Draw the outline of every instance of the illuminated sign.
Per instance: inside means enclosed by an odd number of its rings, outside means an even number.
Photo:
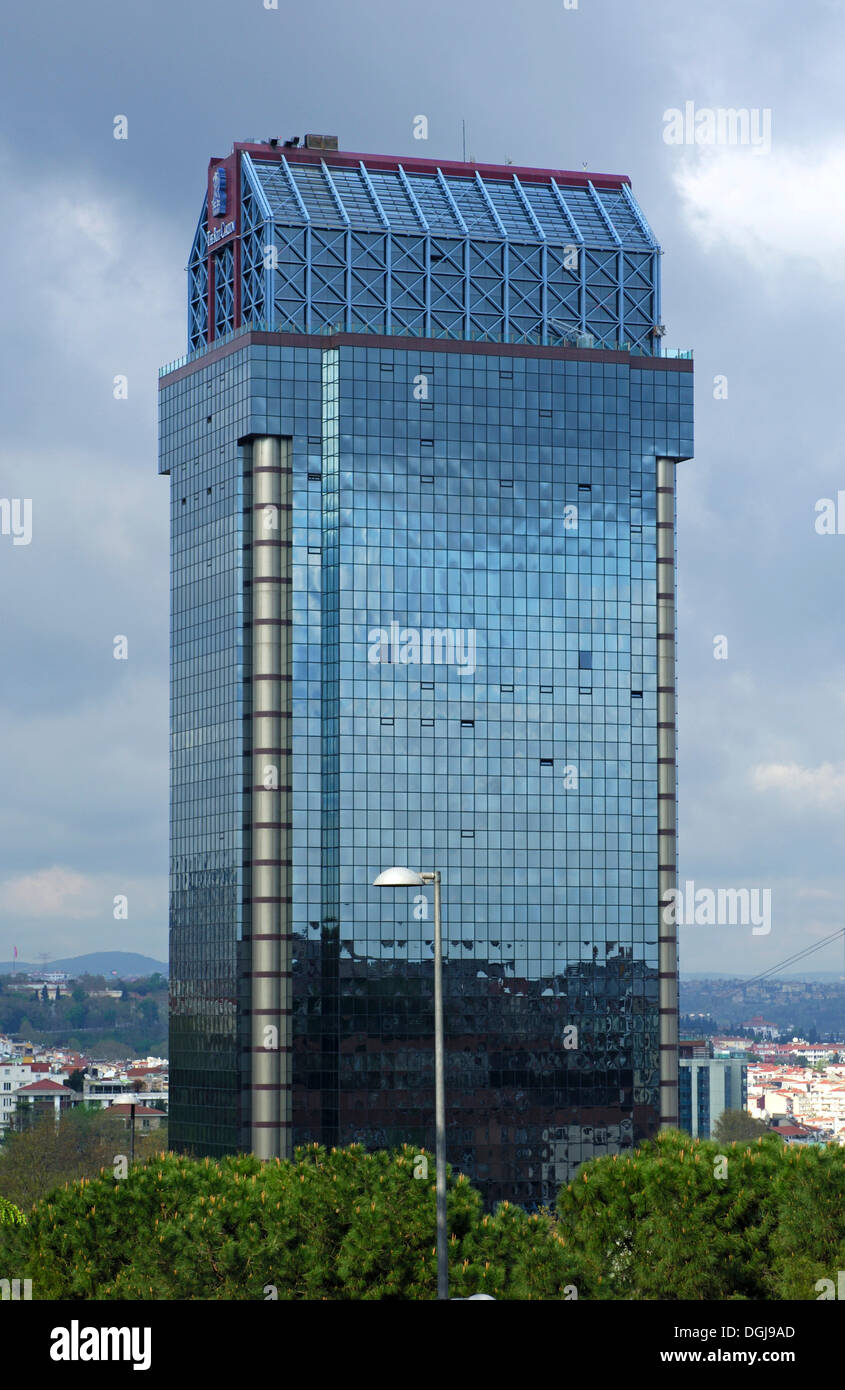
[[[218,166],[214,171],[212,179],[212,204],[211,211],[213,216],[221,216],[226,214],[227,207],[226,171],[224,166]]]
[[[236,225],[234,219],[209,232],[207,238],[207,243],[209,247],[234,232]]]

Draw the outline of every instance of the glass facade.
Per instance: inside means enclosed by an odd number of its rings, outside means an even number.
[[[679,1071],[679,1127],[693,1136],[704,1139],[710,1138],[721,1114],[728,1109],[745,1110],[747,1103],[747,1064],[737,1060],[711,1059],[705,1060],[681,1059]]]
[[[254,330],[207,347],[161,379],[161,466],[172,482],[172,1143],[209,1155],[249,1147],[248,965],[251,912],[250,776],[251,440],[269,436],[291,441],[290,592],[291,724],[287,835],[291,900],[279,902],[280,929],[291,936],[291,1142],[433,1145],[432,905],[427,891],[373,889],[374,876],[392,863],[443,873],[448,1156],[492,1201],[547,1202],[585,1157],[627,1148],[659,1125],[657,459],[692,455],[692,363],[588,348],[376,337],[363,331],[319,337]],[[230,269],[211,295],[227,312]]]

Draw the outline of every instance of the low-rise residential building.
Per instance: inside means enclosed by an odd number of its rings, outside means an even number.
[[[134,1116],[135,1122],[134,1127],[136,1132],[144,1133],[160,1129],[162,1122],[167,1120],[167,1112],[149,1105],[135,1104]],[[132,1106],[131,1102],[116,1103],[110,1107],[110,1113],[120,1116],[124,1121],[125,1126],[129,1128],[132,1112]]]
[[[85,1100],[105,1108],[121,1102],[166,1105],[168,1097],[167,1076],[166,1066],[130,1065],[126,1067],[99,1065],[90,1067],[83,1078],[83,1092]]]
[[[64,1087],[69,1075],[65,1069],[56,1067],[48,1061],[21,1061],[3,1057],[0,1061],[0,1134],[8,1128],[17,1105],[16,1097],[22,1088],[26,1088],[30,1083],[50,1080]]]
[[[49,1078],[45,1078],[20,1087],[12,1094],[16,1110],[18,1105],[28,1104],[41,1114],[52,1112],[58,1125],[60,1114],[80,1102],[82,1098],[79,1093]]]
[[[829,1065],[820,1070],[807,1066],[783,1065],[767,1062],[749,1066],[748,1095],[748,1110],[782,1130],[783,1124],[791,1123],[809,1130],[816,1139],[830,1139],[845,1144],[845,1065]]]
[[[105,1109],[113,1106],[134,1104],[145,1111],[144,1122],[155,1118],[153,1111],[166,1118],[168,1102],[168,1059],[149,1057],[116,1064],[93,1060],[69,1049],[38,1049],[31,1043],[16,1043],[9,1037],[0,1040],[0,1137],[9,1128],[18,1103],[36,1103],[43,1110],[49,1100],[56,1114],[79,1103],[93,1104]],[[67,1085],[74,1072],[81,1075],[81,1086],[78,1091]],[[54,1084],[43,1091],[35,1084],[48,1081]]]
[[[772,1125],[773,1132],[787,1144],[802,1144],[822,1142],[821,1136],[810,1127],[784,1121],[778,1121]]]
[[[762,1015],[755,1015],[749,1021],[742,1025],[746,1029],[752,1030],[755,1034],[759,1034],[764,1037],[775,1038],[780,1031],[778,1025],[766,1021]]]

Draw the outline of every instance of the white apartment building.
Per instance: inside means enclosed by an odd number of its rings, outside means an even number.
[[[62,1084],[67,1084],[68,1072],[59,1068],[54,1068],[49,1062],[23,1062],[3,1057],[0,1061],[0,1133],[7,1129],[17,1104],[13,1094],[19,1089],[34,1082],[49,1080]]]

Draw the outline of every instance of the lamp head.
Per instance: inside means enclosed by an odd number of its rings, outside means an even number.
[[[373,886],[386,887],[413,886],[419,886],[424,884],[424,880],[418,872],[402,867],[392,867],[380,873],[373,882]]]

